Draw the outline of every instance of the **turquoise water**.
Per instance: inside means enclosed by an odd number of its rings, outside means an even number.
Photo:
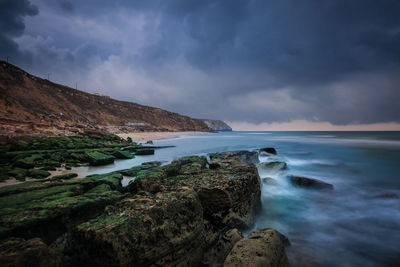
[[[400,198],[377,198],[373,196],[383,192],[391,192],[400,196],[400,132],[223,132],[215,134],[184,136],[174,139],[154,141],[155,145],[173,145],[177,147],[157,150],[155,155],[138,157],[134,159],[119,161],[110,166],[91,168],[79,168],[80,175],[106,172],[129,167],[142,162],[157,160],[167,162],[180,157],[190,155],[203,155],[213,152],[237,150],[250,150],[263,147],[276,147],[279,159],[287,162],[289,169],[278,173],[268,173],[260,169],[260,177],[274,177],[278,182],[274,185],[262,184],[262,208],[257,217],[253,230],[269,227],[275,228],[289,237],[292,245],[287,251],[291,266],[384,266],[399,263],[400,259]],[[335,189],[331,192],[310,190],[293,187],[287,181],[287,174],[295,174],[320,179],[334,185]],[[277,160],[275,158],[259,156],[261,161]]]

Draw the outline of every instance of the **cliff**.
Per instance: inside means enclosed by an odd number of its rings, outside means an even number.
[[[203,119],[204,123],[210,128],[215,131],[232,131],[232,128],[227,124],[223,121],[219,120],[213,120]]]
[[[8,63],[0,61],[0,135],[9,135],[9,136],[34,134],[59,135],[79,133],[89,129],[113,133],[133,131],[207,131],[211,130],[203,121],[160,109],[129,102],[119,101],[106,96],[88,93],[48,81],[32,75]]]

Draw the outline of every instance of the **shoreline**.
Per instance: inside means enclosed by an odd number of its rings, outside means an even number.
[[[126,140],[129,136],[134,142],[143,142],[156,140],[169,139],[175,138],[184,135],[206,134],[208,134],[211,132],[190,131],[181,131],[179,132],[135,132],[129,133],[115,134],[118,136]]]

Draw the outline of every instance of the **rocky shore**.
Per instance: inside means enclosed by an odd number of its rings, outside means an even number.
[[[257,209],[260,205],[260,179],[256,165],[259,153],[246,151],[229,152],[210,154],[209,158],[197,156],[182,158],[162,167],[158,162],[147,163],[127,169],[99,175],[91,175],[81,179],[74,178],[73,174],[32,181],[0,188],[0,266],[184,266],[198,266],[202,265],[227,266],[288,266],[287,259],[283,244],[284,238],[274,230],[267,229],[251,234],[244,239],[239,230],[251,227]],[[105,163],[104,155],[117,155],[115,151],[139,151],[144,149],[133,144],[128,145],[119,139],[119,148],[112,147],[114,152],[101,150],[102,158],[94,152],[94,157]],[[127,187],[122,187],[121,183],[122,177],[134,177]]]

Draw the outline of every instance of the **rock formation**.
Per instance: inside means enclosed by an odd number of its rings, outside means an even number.
[[[257,152],[237,151],[235,152],[215,153],[210,155],[214,168],[210,168],[206,158],[197,156],[182,158],[162,167],[156,162],[148,163],[128,169],[105,174],[91,175],[83,179],[78,179],[68,176],[43,181],[29,182],[0,189],[0,236],[3,240],[0,246],[0,260],[10,261],[11,257],[24,259],[24,249],[17,249],[6,242],[11,238],[19,241],[12,243],[22,247],[27,242],[36,250],[44,251],[34,259],[41,262],[43,257],[56,262],[61,262],[63,266],[196,266],[206,262],[223,264],[226,254],[230,255],[224,263],[237,262],[237,253],[230,251],[232,247],[237,251],[239,241],[252,250],[253,243],[244,240],[256,240],[253,234],[244,239],[235,227],[248,227],[252,225],[256,208],[260,205],[260,180],[255,164],[258,160]],[[262,262],[284,264],[286,257],[274,232],[257,233],[261,242],[257,245],[264,251]],[[127,187],[121,187],[122,174],[136,177]],[[247,261],[248,257],[243,255],[243,261]]]

